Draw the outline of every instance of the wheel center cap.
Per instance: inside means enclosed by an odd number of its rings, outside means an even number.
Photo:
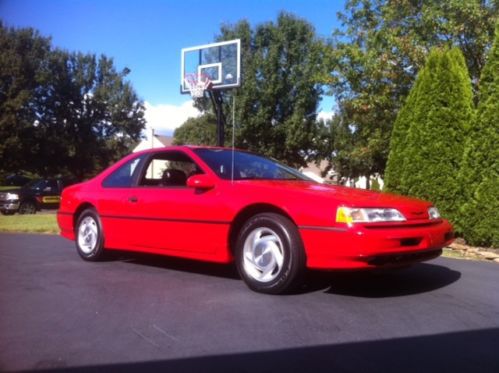
[[[255,249],[255,261],[258,266],[263,269],[273,262],[273,256],[270,250],[268,250],[270,245],[266,244],[259,244]]]

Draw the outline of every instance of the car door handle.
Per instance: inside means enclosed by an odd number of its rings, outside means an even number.
[[[128,198],[128,201],[132,203],[136,203],[138,202],[138,198],[136,196],[132,196]]]

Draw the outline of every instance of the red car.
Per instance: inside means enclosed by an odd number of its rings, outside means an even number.
[[[241,276],[252,290],[268,293],[280,293],[290,290],[299,280],[305,268],[328,270],[357,270],[404,266],[437,257],[453,238],[453,231],[449,222],[441,218],[437,209],[427,202],[389,194],[320,184],[309,179],[297,171],[274,161],[248,152],[223,148],[181,146],[149,150],[129,155],[91,180],[65,189],[58,214],[58,222],[63,236],[76,242],[77,251],[83,259],[92,261],[100,259],[106,250],[115,249],[146,252],[216,262],[228,263],[234,260]]]

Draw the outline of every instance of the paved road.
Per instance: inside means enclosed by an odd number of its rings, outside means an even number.
[[[146,370],[220,372],[288,372],[308,370],[312,372],[359,372],[363,371],[398,372],[422,371],[475,372],[499,372],[499,268],[497,264],[440,259],[396,273],[369,275],[310,274],[307,285],[298,295],[272,296],[253,293],[238,279],[231,267],[191,262],[154,256],[120,254],[112,260],[99,263],[85,263],[78,257],[72,243],[56,236],[0,234],[0,370],[63,369],[71,371],[86,370],[112,370],[141,371]]]

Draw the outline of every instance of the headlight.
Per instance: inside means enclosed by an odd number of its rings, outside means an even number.
[[[439,219],[441,217],[439,212],[437,208],[435,207],[430,207],[428,210],[429,219]]]
[[[15,193],[7,193],[6,195],[6,199],[9,200],[19,200],[19,195]]]
[[[398,210],[390,208],[358,208],[338,207],[336,215],[336,223],[346,223],[348,224],[360,222],[396,222],[405,221],[405,218]]]

